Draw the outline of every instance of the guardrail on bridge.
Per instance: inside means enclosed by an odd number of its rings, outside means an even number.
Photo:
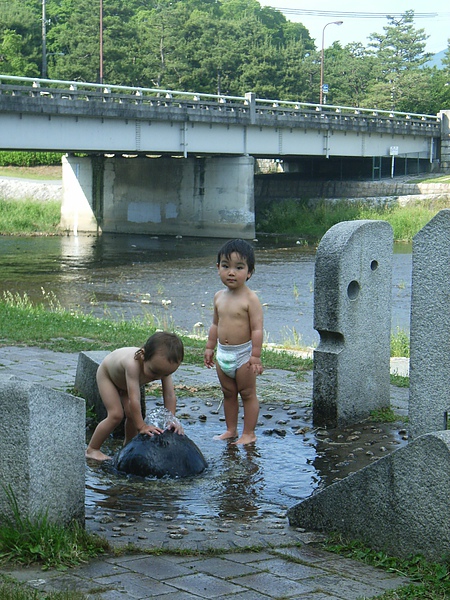
[[[226,122],[247,125],[335,130],[355,130],[363,132],[372,131],[440,138],[440,116],[382,110],[256,98],[253,93],[248,93],[243,97],[126,86],[0,75],[0,111],[13,112],[37,112],[48,114],[96,116],[157,120]]]

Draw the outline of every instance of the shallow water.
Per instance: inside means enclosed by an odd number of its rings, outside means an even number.
[[[64,308],[79,308],[95,315],[126,319],[151,314],[162,328],[171,323],[189,333],[206,331],[211,321],[213,295],[221,286],[215,265],[217,252],[223,240],[204,238],[154,238],[147,236],[119,235],[106,234],[99,237],[18,238],[0,235],[0,294],[4,291],[28,295],[32,301],[41,301],[44,295],[53,295]],[[315,250],[296,244],[295,240],[288,241],[271,238],[255,242],[256,256],[256,271],[248,283],[258,294],[264,307],[265,342],[299,341],[304,345],[314,345],[319,338],[313,327],[313,291]],[[404,245],[396,245],[393,263],[392,305],[392,326],[409,330],[411,278],[411,247]]]
[[[262,404],[256,445],[238,446],[213,439],[214,435],[224,430],[223,413],[216,398],[193,398],[180,400],[177,409],[186,434],[198,445],[208,463],[208,468],[199,476],[183,479],[159,479],[117,475],[106,466],[87,466],[86,506],[88,512],[108,511],[160,518],[168,514],[180,518],[193,517],[197,520],[220,519],[246,522],[282,511],[312,494],[316,490],[361,468],[406,443],[401,423],[382,425],[367,423],[329,431],[312,429],[310,408],[294,402],[282,405]],[[108,448],[110,455],[119,450],[122,441],[110,439]],[[154,407],[154,400],[149,397],[147,406],[149,411]]]

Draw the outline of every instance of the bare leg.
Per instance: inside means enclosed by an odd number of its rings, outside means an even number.
[[[125,411],[126,417],[124,431],[125,429],[125,437],[123,446],[125,446],[139,433],[131,417],[128,416],[127,406],[124,404]],[[130,402],[128,399],[126,401]]]
[[[123,418],[124,413],[119,392],[115,386],[103,372],[100,365],[97,375],[97,381],[101,397],[107,411],[107,417],[97,425],[85,453],[86,458],[101,461],[108,460],[112,458],[103,453],[100,449],[102,445],[115,428],[119,425]]]
[[[244,410],[244,426],[242,434],[235,444],[248,444],[256,441],[256,436],[255,431],[259,414],[259,403],[256,392],[256,374],[249,368],[247,363],[238,369],[236,373],[236,382],[238,390],[243,402]]]
[[[224,374],[219,365],[216,362],[216,368],[224,397],[224,412],[227,429],[223,434],[214,436],[214,439],[225,440],[235,439],[237,436],[237,428],[239,407],[236,381]]]

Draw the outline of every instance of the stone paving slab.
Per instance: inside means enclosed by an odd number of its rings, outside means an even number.
[[[147,535],[136,522],[129,522],[124,534],[118,535],[88,515],[86,528],[105,537],[113,547],[122,548],[131,540],[135,546],[141,534],[141,553],[115,557],[108,555],[63,573],[53,570],[44,572],[37,568],[0,569],[0,572],[39,590],[78,590],[92,598],[112,600],[159,598],[166,600],[187,600],[203,598],[217,598],[221,600],[262,600],[266,598],[288,598],[318,600],[346,600],[370,598],[409,583],[406,579],[324,551],[316,546],[323,536],[289,527],[285,515],[281,512],[265,520],[255,521],[250,530],[241,530],[242,537],[229,528],[217,535],[207,527],[180,539],[168,537],[167,523]],[[78,359],[78,353],[58,353],[37,348],[17,347],[0,347],[0,375],[14,375],[23,380],[37,382],[65,391],[73,387]],[[312,396],[312,374],[308,372],[303,383],[290,373],[269,369],[259,380],[258,389],[264,411],[264,402],[273,401],[275,389],[281,404],[287,397],[291,403],[295,397],[300,406],[310,405]],[[214,371],[184,364],[176,373],[175,385],[218,386]],[[407,412],[407,390],[393,387],[391,400],[394,410]],[[214,556],[197,553],[206,547],[225,552]],[[144,553],[156,547],[163,550],[159,556]],[[264,546],[259,552],[248,552],[248,547]]]

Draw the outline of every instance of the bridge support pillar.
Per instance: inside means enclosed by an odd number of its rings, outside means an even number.
[[[134,158],[93,156],[84,158],[68,156],[63,159],[63,199],[61,225],[70,232],[108,232],[209,237],[237,237],[252,239],[255,234],[254,211],[254,159],[248,156],[203,158]]]
[[[445,173],[446,172],[450,172],[450,110],[444,110],[439,112],[439,115],[441,119],[441,142],[440,165],[440,170]]]

